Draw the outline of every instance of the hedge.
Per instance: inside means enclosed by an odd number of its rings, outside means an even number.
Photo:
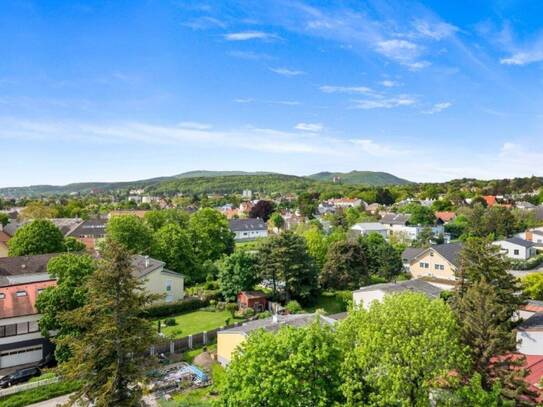
[[[60,382],[47,385],[28,390],[1,398],[0,399],[0,406],[5,407],[20,407],[27,406],[34,403],[51,399],[60,396],[74,392],[80,388],[80,383],[72,381],[73,382]]]
[[[515,260],[511,261],[511,268],[514,270],[531,270],[543,263],[543,254],[540,254],[528,260]]]
[[[209,299],[203,299],[195,297],[190,297],[179,301],[167,303],[160,303],[152,305],[146,308],[144,312],[145,316],[151,318],[157,318],[166,317],[174,315],[180,314],[192,311],[202,308],[209,305]]]

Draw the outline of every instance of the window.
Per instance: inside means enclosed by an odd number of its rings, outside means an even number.
[[[38,295],[42,293],[44,290],[44,288],[39,288],[38,290],[37,288],[37,293]]]
[[[420,262],[420,264],[419,264],[421,268],[423,268],[428,269],[429,267],[429,263],[424,262]]]
[[[5,299],[5,294],[4,293],[0,293],[0,300],[3,299]]]
[[[22,297],[27,296],[27,292],[22,290],[21,291],[17,291],[16,294],[17,297]]]
[[[435,264],[435,269],[438,270],[444,270],[444,265],[439,264]]]
[[[17,334],[24,334],[28,333],[28,323],[26,322],[22,322],[24,323],[18,323],[17,326]]]
[[[518,249],[515,249],[514,251],[514,255],[519,255],[520,253]]]
[[[172,290],[172,280],[166,280],[166,290],[167,292],[171,292]]]

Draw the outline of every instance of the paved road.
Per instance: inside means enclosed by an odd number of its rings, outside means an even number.
[[[521,278],[529,274],[538,273],[543,273],[543,267],[541,267],[536,269],[523,271],[515,270],[510,270],[509,272],[513,275],[519,278]]]
[[[56,397],[56,398],[37,403],[31,405],[28,407],[55,407],[59,405],[63,405],[65,403],[69,400],[70,395],[66,395],[64,396]]]

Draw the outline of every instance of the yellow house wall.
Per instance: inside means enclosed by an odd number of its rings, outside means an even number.
[[[231,361],[233,353],[239,345],[245,341],[246,336],[240,333],[221,333],[219,332],[217,336],[217,357],[220,363],[224,365],[229,363]]]
[[[150,293],[164,295],[164,298],[161,298],[160,301],[167,301],[166,295],[170,293],[171,297],[170,301],[177,301],[184,298],[184,279],[181,275],[179,276],[163,273],[158,269],[147,275],[144,280],[144,288]],[[166,281],[168,280],[172,281],[172,290],[169,292],[166,291]]]
[[[432,250],[425,254],[424,256],[415,258],[410,266],[410,272],[413,278],[429,277],[452,280],[455,280],[454,270],[453,266],[449,262],[436,252]],[[420,266],[420,262],[429,264],[429,268],[423,268]],[[436,269],[436,265],[444,265],[444,270],[440,270]],[[433,253],[433,256],[430,254]]]
[[[6,244],[0,243],[0,258],[4,257],[8,257],[8,248]]]

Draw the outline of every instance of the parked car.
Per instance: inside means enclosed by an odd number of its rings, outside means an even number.
[[[41,375],[41,370],[37,367],[30,367],[17,370],[15,372],[5,376],[0,379],[0,388],[5,388],[17,384],[26,382],[32,378],[36,377]]]

